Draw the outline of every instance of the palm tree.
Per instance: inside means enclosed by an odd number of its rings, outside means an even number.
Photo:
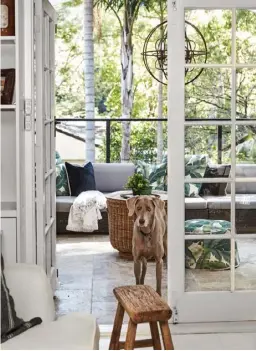
[[[120,25],[121,33],[121,52],[120,56],[121,68],[121,94],[122,114],[121,118],[127,120],[131,118],[134,98],[133,75],[134,75],[133,68],[133,40],[132,42],[134,24],[137,18],[141,6],[149,7],[152,0],[95,0],[95,5],[102,6],[107,10],[112,10],[116,17]],[[130,157],[130,137],[131,129],[129,120],[122,123],[122,138],[121,161],[124,162],[128,162]],[[122,18],[120,14],[120,13],[122,13]]]
[[[94,55],[93,32],[93,0],[84,0],[84,66],[85,88],[85,119],[94,119],[95,115],[95,99],[94,76]],[[91,121],[87,121],[86,124],[85,149],[85,156],[87,161],[95,162],[95,123]]]

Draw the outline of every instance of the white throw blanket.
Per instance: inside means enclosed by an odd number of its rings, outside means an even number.
[[[106,199],[104,195],[98,191],[87,191],[81,193],[75,200],[73,204],[70,209],[68,221],[67,230],[79,232],[93,232],[94,230],[98,230],[98,220],[102,219],[100,210],[106,209]]]

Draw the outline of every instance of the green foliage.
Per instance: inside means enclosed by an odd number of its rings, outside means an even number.
[[[83,38],[83,0],[77,0],[66,2],[58,7],[58,29],[56,43],[56,117],[69,116],[84,116]],[[95,30],[95,81],[96,109],[103,105],[105,109],[103,116],[117,117],[121,116],[120,63],[120,24],[112,8],[108,6],[108,10],[99,10],[100,24],[100,30]],[[153,27],[159,23],[159,7],[157,1],[129,1],[128,4],[134,13],[134,5],[140,3],[139,11],[133,29],[134,61],[134,100],[132,118],[144,118],[157,116],[158,83],[149,75],[143,64],[141,52],[145,38]],[[219,119],[231,117],[231,69],[205,69],[198,79],[191,84],[186,85],[185,100],[185,112],[186,118],[212,118]],[[188,10],[186,14],[186,19],[197,26],[207,42],[208,63],[231,63],[231,10],[209,10]],[[185,128],[185,154],[207,154],[212,163],[218,163],[217,126],[194,126]],[[255,63],[256,59],[255,25],[256,13],[246,10],[237,10],[237,63]],[[141,160],[154,164],[156,160],[156,123],[137,122],[132,124],[131,143],[131,161],[136,162]],[[256,69],[237,69],[237,93],[236,110],[237,118],[249,119],[256,118]],[[255,139],[256,130],[250,126],[239,126],[236,131],[237,145],[237,162],[256,162]],[[111,161],[120,161],[122,127],[120,123],[113,122],[111,126]],[[231,126],[222,126],[222,162],[230,163],[231,135]],[[123,0],[114,0],[111,4],[118,13],[119,17],[123,19]],[[167,123],[163,122],[164,130],[164,149],[167,150]],[[203,49],[195,32],[190,31],[190,38]],[[164,86],[164,116],[167,116],[167,92]],[[105,140],[100,149],[100,159],[105,161]],[[151,5],[149,13],[146,9],[144,4]],[[102,5],[111,3],[107,1],[101,1]],[[102,115],[102,109],[97,112]]]
[[[143,193],[146,190],[150,188],[150,183],[143,175],[136,173],[132,176],[128,177],[128,181],[125,187],[125,189],[130,189],[132,190],[134,194],[139,195]]]
[[[83,29],[82,21],[83,17],[76,9],[71,7],[70,2],[66,2],[59,7],[57,13],[58,17],[58,21],[56,37],[56,87],[55,91],[56,95],[56,113],[57,117],[72,116],[84,116],[84,92],[83,61],[82,29]]]
[[[56,117],[75,116],[84,116],[85,105],[83,63],[83,53],[84,49],[83,36],[83,1],[77,1],[73,4],[70,0],[58,6],[58,26],[56,44]],[[120,61],[120,25],[113,11],[97,10],[95,21],[94,47],[95,69],[95,105],[99,114],[105,113],[109,116],[117,117],[121,116],[121,100],[120,77],[121,72]],[[140,117],[155,116],[157,112],[157,94],[158,84],[147,72],[142,60],[141,49],[145,38],[149,32],[158,22],[157,18],[151,17],[145,21],[146,16],[148,16],[144,6],[142,6],[138,17],[134,24],[133,44],[135,48],[134,53],[134,87],[135,93],[132,117]],[[167,100],[165,88],[164,97],[164,110],[167,110],[166,102]],[[122,9],[118,15],[122,16]]]
[[[155,163],[156,161],[157,148],[156,139],[156,122],[132,122],[130,143],[131,145],[131,161],[136,164],[139,159],[148,163]],[[120,160],[121,145],[122,139],[122,127],[120,122],[111,122],[111,162],[119,162]],[[104,161],[106,153],[106,140],[104,137],[104,141],[100,147],[100,161]],[[167,122],[163,122],[164,136],[164,149],[167,150]]]

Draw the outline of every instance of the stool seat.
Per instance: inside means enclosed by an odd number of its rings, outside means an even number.
[[[123,307],[126,312],[132,320],[136,324],[148,322],[165,321],[170,319],[172,315],[172,311],[168,305],[158,294],[152,287],[144,285],[137,285],[135,286],[129,286],[119,287],[114,289],[114,293],[118,301]]]
[[[165,350],[174,350],[170,329],[167,321],[171,318],[172,312],[168,305],[158,294],[154,289],[149,286],[143,285],[137,285],[135,286],[128,286],[118,287],[114,289],[114,294],[118,302],[109,348],[109,350],[118,350],[123,349],[128,350],[132,350],[137,347],[140,348],[153,346],[154,350],[161,350],[162,348],[158,326],[159,323],[162,336],[163,345]],[[151,339],[136,340],[136,335],[137,325],[141,323],[149,323],[151,334]],[[120,337],[124,314],[126,312],[130,318],[125,342],[120,341]]]

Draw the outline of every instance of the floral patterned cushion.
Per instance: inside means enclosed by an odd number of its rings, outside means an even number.
[[[185,264],[186,268],[195,269],[202,269],[217,270],[230,269],[230,239],[208,239],[204,240],[200,239],[194,239],[192,240],[186,240],[185,245]],[[222,220],[216,220],[196,219],[194,220],[189,220],[185,221],[185,235],[193,234],[204,235],[228,234],[231,230],[231,226],[230,222]],[[235,243],[236,256],[235,259],[235,267],[239,266],[240,261],[237,246]]]
[[[56,165],[61,164],[59,163],[63,163],[62,159],[61,159],[60,155],[56,150],[55,155]]]
[[[71,195],[69,183],[68,176],[65,164],[62,160],[58,152],[56,152],[56,196],[69,196]]]
[[[156,165],[152,164],[148,164],[139,160],[136,168],[136,172],[141,174],[148,179],[150,183],[154,190],[160,190],[167,191],[167,185],[168,181],[167,176],[167,155],[165,155],[161,164]],[[187,155],[185,158],[185,178],[202,178],[205,172],[207,165],[208,157],[205,155]],[[188,197],[195,197],[199,196],[199,192],[202,184],[186,183],[184,186],[185,196]]]
[[[149,164],[142,161],[137,161],[136,173],[142,174],[146,179],[148,179],[153,190],[162,190],[166,191],[167,189],[167,163],[162,163],[158,165],[154,164]]]
[[[204,155],[186,155],[185,158],[185,178],[189,179],[196,178],[201,178],[204,176],[207,165],[208,160],[208,156]],[[185,183],[185,197],[198,197],[202,184],[200,183]]]

